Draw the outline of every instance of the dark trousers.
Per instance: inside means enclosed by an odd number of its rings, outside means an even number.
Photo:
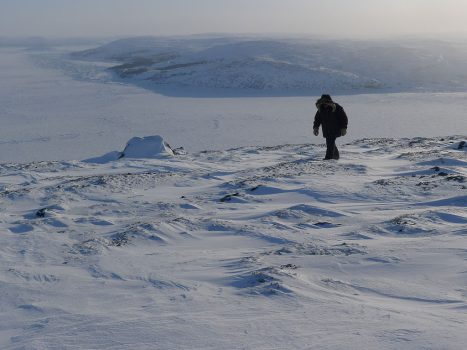
[[[327,148],[326,153],[325,160],[333,159],[338,160],[339,158],[339,152],[335,142],[336,140],[336,136],[329,136],[331,137],[326,137],[326,144]]]

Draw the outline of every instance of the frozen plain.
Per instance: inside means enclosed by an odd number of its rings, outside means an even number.
[[[59,72],[35,68],[21,51],[1,51],[2,140],[0,243],[1,269],[0,348],[10,349],[464,349],[467,320],[467,280],[466,149],[457,147],[467,137],[463,112],[467,104],[467,94],[407,94],[336,96],[348,110],[352,125],[339,162],[323,163],[321,143],[321,139],[310,139],[314,97],[252,98],[177,98],[158,95],[135,87],[82,79],[82,70],[74,73],[77,80]],[[161,134],[174,146],[184,146],[189,154],[148,159],[127,159],[101,164],[78,161],[122,148],[130,137]],[[391,139],[354,140],[363,137],[391,137]]]
[[[15,49],[2,49],[0,57],[0,113],[2,124],[0,131],[0,162],[24,162],[42,160],[82,159],[122,147],[131,137],[160,134],[173,146],[182,146],[189,151],[218,150],[247,145],[275,145],[289,143],[323,143],[322,138],[312,138],[312,122],[315,111],[314,103],[316,96],[303,97],[195,98],[163,96],[141,88],[112,82],[105,74],[103,67],[92,63],[79,64],[59,59],[50,59],[61,54],[41,53]],[[465,114],[467,107],[467,93],[406,93],[402,94],[379,94],[336,96],[336,100],[344,106],[351,119],[348,140],[370,137],[407,137],[453,135],[467,129]],[[38,68],[37,61],[50,68]]]

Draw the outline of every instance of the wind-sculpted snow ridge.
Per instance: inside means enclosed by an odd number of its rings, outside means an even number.
[[[0,287],[1,349],[10,349],[372,349],[458,349],[466,343],[467,275],[467,148],[463,147],[466,136],[406,139],[365,139],[341,146],[341,161],[322,161],[324,147],[309,145],[284,145],[272,147],[249,147],[189,154],[180,152],[162,157],[141,151],[141,145],[165,145],[162,138],[133,139],[133,155],[100,162],[44,162],[25,164],[3,164],[0,168]]]
[[[110,69],[116,79],[157,90],[172,86],[192,88],[227,89],[289,94],[312,93],[326,91],[354,92],[387,90],[392,91],[464,91],[467,86],[467,78],[458,72],[466,69],[467,49],[458,43],[424,40],[414,41],[346,41],[287,38],[241,37],[196,38],[188,37],[169,38],[147,37],[118,40],[96,48],[72,54],[72,58],[80,60],[95,60],[117,63]]]

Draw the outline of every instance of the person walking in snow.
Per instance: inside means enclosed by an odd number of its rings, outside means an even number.
[[[338,137],[345,136],[347,132],[348,120],[347,116],[343,108],[332,100],[331,96],[326,94],[321,96],[316,102],[316,106],[318,110],[315,116],[313,128],[315,137],[319,135],[319,127],[322,126],[323,137],[326,138],[326,144],[327,148],[324,160],[339,159],[339,152],[335,142]]]

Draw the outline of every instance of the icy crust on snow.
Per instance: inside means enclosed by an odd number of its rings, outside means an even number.
[[[156,135],[157,136],[135,137],[129,140],[122,152],[114,151],[108,153],[102,156],[88,159],[83,161],[90,163],[98,163],[102,164],[118,160],[124,158],[158,158],[162,157],[173,156],[174,152],[168,143],[160,136]]]
[[[154,150],[165,151],[162,137],[132,139],[124,151],[140,158],[123,157],[117,162],[92,163],[75,161],[0,164],[0,288],[0,348],[5,349],[302,349],[457,349],[466,342],[467,306],[467,159],[466,136],[405,139],[364,139],[340,146],[342,160],[323,162],[324,146],[302,145],[254,146],[153,158]],[[155,146],[145,154],[147,145]]]

